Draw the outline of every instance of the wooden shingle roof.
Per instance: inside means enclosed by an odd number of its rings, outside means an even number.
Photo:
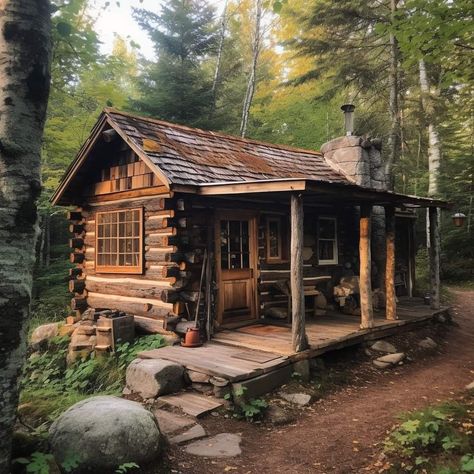
[[[167,178],[170,184],[191,185],[199,185],[211,183],[252,181],[295,178],[310,179],[327,182],[348,183],[347,179],[338,171],[329,165],[321,153],[312,151],[271,144],[193,128],[121,112],[114,109],[105,109],[104,113],[112,126],[121,130],[136,147],[140,148]]]
[[[82,188],[84,175],[80,170],[94,164],[90,153],[100,140],[104,130],[114,129],[117,133],[144,162],[157,177],[165,189],[181,192],[190,192],[202,194],[235,194],[280,191],[303,191],[312,192],[316,184],[318,192],[328,193],[330,188],[332,197],[345,195],[383,205],[387,204],[447,207],[447,202],[367,188],[354,184],[328,162],[320,152],[267,143],[184,126],[106,108],[99,118],[90,135],[67,170],[51,199],[52,204],[68,205],[74,203],[74,192]]]

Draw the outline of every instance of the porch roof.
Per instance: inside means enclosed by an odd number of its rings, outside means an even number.
[[[442,200],[403,194],[394,192],[364,187],[348,182],[336,183],[313,179],[271,179],[240,182],[233,181],[201,184],[197,186],[191,186],[171,185],[172,189],[178,192],[194,193],[199,195],[214,196],[245,195],[258,200],[260,194],[267,195],[271,193],[283,196],[291,192],[300,191],[305,197],[305,202],[313,201],[320,203],[325,201],[356,204],[363,203],[369,203],[382,206],[387,205],[400,206],[408,208],[427,207],[434,207],[447,208],[452,207],[450,203]]]

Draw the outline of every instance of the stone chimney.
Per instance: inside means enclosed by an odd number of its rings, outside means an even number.
[[[345,120],[346,136],[336,138],[322,145],[321,150],[325,158],[331,166],[337,169],[341,172],[351,181],[355,184],[362,186],[380,189],[387,189],[387,181],[385,177],[383,164],[381,154],[381,139],[370,139],[353,135],[353,113],[356,107],[351,104],[345,104],[341,108],[344,112]]]

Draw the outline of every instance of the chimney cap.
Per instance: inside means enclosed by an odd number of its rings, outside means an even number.
[[[354,112],[355,108],[355,105],[351,104],[345,104],[341,106],[341,110],[345,112],[345,113],[349,112]]]

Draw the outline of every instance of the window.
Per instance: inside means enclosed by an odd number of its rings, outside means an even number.
[[[277,217],[278,218],[267,218],[267,260],[282,260],[282,240],[281,223],[281,219]]]
[[[322,265],[327,264],[338,264],[337,232],[337,223],[336,218],[328,217],[320,217],[318,221],[318,263]]]
[[[249,220],[222,220],[221,223],[220,233],[221,249],[221,269],[225,270],[234,269],[240,269],[249,268],[250,264],[249,260],[250,256],[249,243]]]
[[[104,272],[127,273],[142,273],[142,216],[143,210],[141,209],[122,210],[105,212],[98,212],[96,215],[96,270]]]

